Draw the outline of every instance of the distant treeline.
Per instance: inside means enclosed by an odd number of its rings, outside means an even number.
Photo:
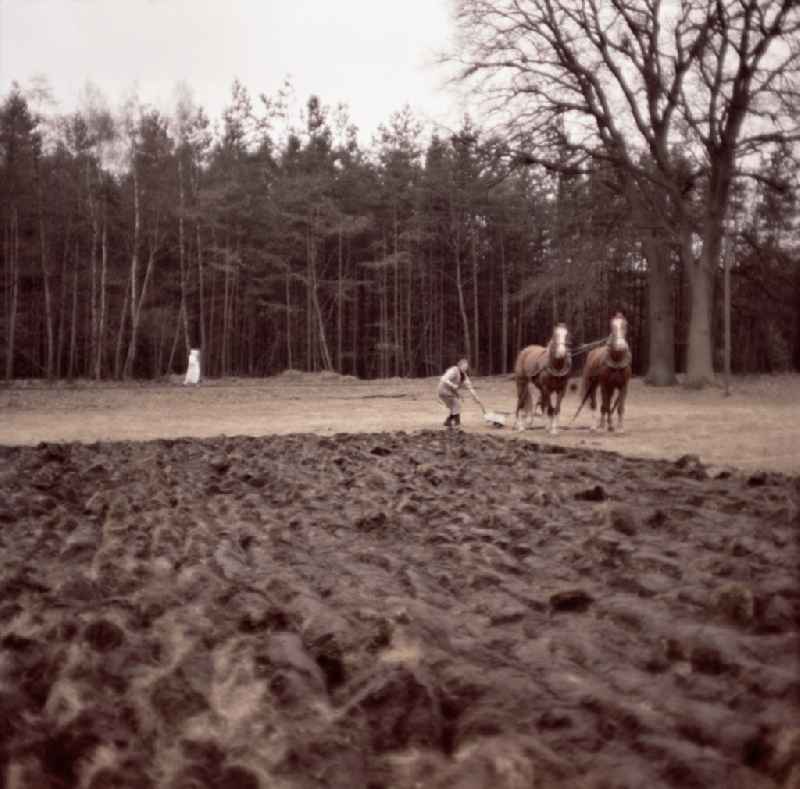
[[[140,104],[112,114],[99,99],[75,113],[56,117],[34,111],[33,103],[17,85],[0,103],[0,223],[1,233],[0,375],[6,378],[153,378],[185,370],[188,348],[201,348],[205,376],[265,376],[287,369],[331,370],[363,377],[432,376],[465,355],[481,375],[509,372],[519,347],[547,339],[556,320],[568,323],[575,345],[604,336],[612,312],[622,310],[628,318],[637,374],[648,371],[647,229],[634,219],[617,174],[605,163],[578,174],[554,174],[507,155],[502,140],[491,138],[467,118],[453,134],[426,130],[407,107],[391,117],[368,147],[363,147],[342,109],[332,112],[311,96],[298,126],[288,123],[280,99],[254,102],[238,82],[221,120],[213,127],[203,110],[184,97],[169,116]],[[800,276],[798,262],[796,192],[775,186],[787,182],[785,160],[777,154],[763,163],[765,178],[748,193],[740,190],[728,255],[732,265],[733,371],[758,372],[800,368]],[[687,326],[687,289],[678,251],[671,251],[667,283],[674,304],[676,366],[683,368]],[[714,282],[714,349],[722,349],[722,269]]]

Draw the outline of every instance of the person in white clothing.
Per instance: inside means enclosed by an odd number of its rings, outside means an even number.
[[[194,385],[198,384],[201,376],[200,363],[200,349],[191,349],[189,356],[187,370],[184,381],[184,385],[192,384]]]
[[[449,414],[444,423],[444,427],[460,427],[460,396],[459,391],[463,385],[467,388],[479,405],[480,401],[467,374],[469,367],[468,360],[462,357],[458,364],[447,369],[440,379],[437,392],[438,399],[448,408]]]

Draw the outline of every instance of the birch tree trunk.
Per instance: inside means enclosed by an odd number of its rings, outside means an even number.
[[[318,285],[316,265],[316,247],[312,239],[309,245],[309,272],[311,280],[309,289],[310,293],[311,302],[316,320],[318,333],[319,349],[323,366],[325,370],[330,371],[333,367],[326,335],[324,319],[321,309],[318,292]]]
[[[134,198],[134,229],[130,273],[130,283],[129,287],[130,297],[130,303],[131,335],[122,376],[126,378],[130,375],[135,357],[137,336],[136,315],[138,300],[137,288],[140,234],[141,230],[140,200],[135,146],[132,158],[132,167]]]
[[[216,352],[215,343],[216,333],[215,329],[217,278],[216,270],[212,265],[211,272],[211,284],[210,303],[208,325],[208,363],[209,369],[214,369],[215,374],[219,374],[219,363]],[[213,244],[214,248],[216,248],[216,243]]]
[[[509,306],[508,273],[506,266],[504,237],[501,231],[499,242],[500,252],[501,301],[501,372],[506,374],[509,370],[508,352],[509,348]]]
[[[336,367],[339,372],[343,373],[342,363],[343,359],[343,317],[344,299],[343,276],[343,233],[341,221],[340,222],[338,240],[338,262],[337,295],[337,326]]]
[[[171,374],[173,370],[174,359],[177,351],[177,347],[181,332],[182,321],[182,317],[179,310],[179,313],[175,325],[175,327],[166,366],[164,370],[165,374]],[[160,366],[158,371],[161,372]]]
[[[350,311],[351,335],[351,349],[352,353],[351,372],[354,376],[358,374],[359,349],[359,321],[360,299],[360,286],[354,289],[353,294]]]
[[[180,150],[177,157],[178,167],[179,205],[178,210],[178,237],[180,290],[180,317],[183,323],[185,350],[187,357],[191,346],[188,326],[187,301],[187,270],[185,256],[185,228],[185,194],[182,157]]]
[[[473,229],[471,241],[472,263],[473,298],[475,357],[474,362],[471,360],[476,370],[480,370],[480,322],[478,265],[478,261],[476,241],[476,233]]]
[[[72,308],[69,351],[67,376],[70,380],[74,377],[77,352],[77,334],[78,312],[78,273],[80,256],[78,242],[76,242],[75,258],[73,272],[72,301]]]
[[[9,382],[14,376],[14,364],[15,342],[19,285],[19,249],[18,226],[18,213],[16,207],[12,207],[9,231],[8,253],[6,257],[8,264],[8,276],[7,280],[8,296],[8,303],[6,319],[7,331],[5,377]]]
[[[156,254],[159,244],[159,219],[156,217],[149,250],[148,260],[138,299],[134,299],[133,279],[131,285],[131,310],[132,316],[131,337],[124,369],[123,377],[127,379],[132,375],[137,349],[138,333],[143,303],[146,297],[149,283],[152,275]]]
[[[118,327],[115,347],[114,364],[114,379],[121,379],[123,370],[123,361],[122,356],[123,352],[124,336],[127,324],[128,313],[128,309],[130,298],[130,283],[129,280],[124,292],[123,304],[120,313],[120,322]]]
[[[206,322],[205,313],[204,282],[203,254],[203,250],[201,242],[201,235],[199,221],[196,225],[196,246],[198,278],[199,319],[200,327],[200,342],[203,355],[207,352]]]
[[[291,299],[291,287],[290,268],[287,262],[284,282],[285,286],[286,316],[286,341],[287,369],[293,369],[292,342],[293,338],[292,333],[292,329],[291,314],[292,310]]]
[[[306,370],[310,371],[315,369],[314,364],[315,357],[314,352],[314,345],[312,325],[312,278],[311,259],[312,255],[311,246],[311,231],[309,230],[306,236],[306,315],[305,325],[306,339]],[[309,218],[309,227],[313,220]]]
[[[47,259],[47,251],[44,218],[40,215],[40,257],[45,308],[46,346],[46,376],[48,380],[52,380],[54,375],[55,342],[52,298]]]
[[[94,361],[94,380],[100,380],[102,376],[103,361],[105,342],[106,298],[108,258],[107,220],[104,210],[103,215],[101,233],[101,264],[99,294],[100,299],[97,330],[97,346]]]
[[[92,230],[90,254],[90,281],[89,340],[89,365],[93,367],[97,356],[98,336],[97,294],[98,286],[97,262],[99,239],[99,229],[96,215],[93,210],[90,220]]]
[[[400,359],[402,339],[401,335],[400,326],[399,292],[400,288],[399,263],[399,234],[397,213],[395,209],[393,221],[393,245],[394,249],[393,272],[393,324],[394,375],[399,377],[400,371]]]
[[[62,373],[63,365],[64,346],[66,335],[66,312],[67,290],[67,266],[69,251],[71,244],[71,223],[68,222],[64,241],[60,272],[59,314],[57,338],[56,359],[56,375],[59,379]]]
[[[461,257],[457,248],[455,256],[456,270],[456,280],[459,308],[463,328],[464,342],[464,347],[466,358],[470,360],[470,363],[474,363],[472,356],[472,348],[468,317],[466,309],[466,301],[464,291]]]

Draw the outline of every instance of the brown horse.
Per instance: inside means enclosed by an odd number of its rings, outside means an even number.
[[[517,390],[517,404],[515,420],[515,427],[519,430],[523,429],[520,411],[524,414],[528,427],[532,427],[534,411],[531,393],[531,385],[535,386],[540,394],[539,403],[542,407],[543,417],[546,411],[549,418],[548,432],[553,435],[557,434],[561,402],[565,392],[571,366],[571,356],[568,345],[568,331],[565,324],[559,323],[554,327],[552,336],[547,346],[531,345],[522,349],[517,356],[514,371]],[[550,397],[556,395],[555,406]]]
[[[605,345],[594,349],[588,354],[582,375],[582,400],[573,420],[577,417],[586,401],[589,399],[592,412],[596,412],[596,390],[600,387],[602,402],[599,422],[590,429],[601,430],[605,427],[610,431],[614,430],[612,418],[614,411],[618,416],[616,432],[624,432],[624,416],[627,388],[631,375],[632,355],[626,338],[627,332],[627,321],[619,311],[611,320],[611,333]],[[611,401],[616,391],[616,400]]]

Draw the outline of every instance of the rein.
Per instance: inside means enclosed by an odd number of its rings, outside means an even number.
[[[602,345],[607,342],[607,338],[602,339],[583,344],[573,351],[572,352],[572,356],[578,356],[583,354],[593,349]]]
[[[571,356],[579,356],[598,347],[605,345],[608,341],[608,338],[602,338],[602,339],[586,343],[571,352]],[[610,357],[605,361],[606,366],[616,369],[623,369],[631,364],[632,360],[632,355],[629,348],[623,358],[620,362],[614,362]]]

